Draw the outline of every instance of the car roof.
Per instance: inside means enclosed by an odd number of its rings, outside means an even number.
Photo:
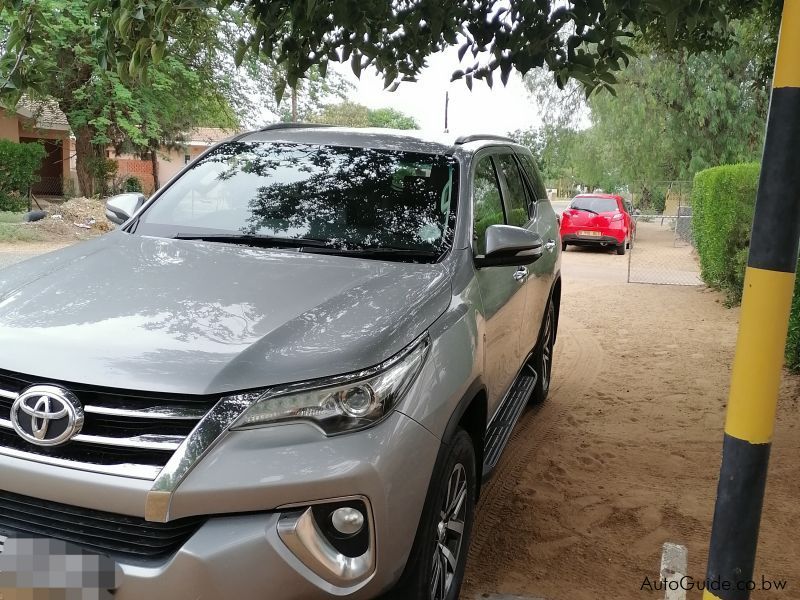
[[[453,133],[437,132],[422,130],[403,130],[380,128],[366,128],[336,127],[312,124],[280,123],[231,138],[240,141],[277,141],[387,149],[438,154],[451,154],[459,147],[471,153],[485,146],[501,144],[522,148],[510,138],[492,134],[481,134],[459,135]]]

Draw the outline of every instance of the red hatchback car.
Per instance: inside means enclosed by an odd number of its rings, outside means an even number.
[[[621,196],[605,194],[582,194],[575,197],[568,208],[562,214],[560,229],[563,251],[570,245],[583,245],[614,246],[618,255],[623,255],[633,242],[635,235],[635,225],[625,201]]]

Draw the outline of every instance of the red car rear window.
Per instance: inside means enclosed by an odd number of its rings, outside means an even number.
[[[573,198],[570,208],[580,210],[586,210],[597,213],[608,212],[612,212],[618,210],[617,200],[612,198],[584,197]]]

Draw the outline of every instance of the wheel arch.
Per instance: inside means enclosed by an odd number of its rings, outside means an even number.
[[[488,419],[488,398],[486,387],[482,381],[479,379],[474,381],[463,396],[452,415],[445,430],[442,440],[445,445],[449,443],[455,433],[459,429],[464,429],[469,435],[472,440],[475,453],[477,481],[476,497],[479,497],[482,477],[485,437]]]
[[[554,342],[557,340],[561,301],[562,289],[562,282],[560,273],[557,275],[552,287],[551,295],[554,305],[555,317],[554,338]]]

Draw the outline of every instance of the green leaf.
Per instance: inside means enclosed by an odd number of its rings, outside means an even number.
[[[280,105],[281,102],[287,87],[287,82],[284,78],[283,80],[279,81],[275,87],[274,93],[277,104]]]
[[[240,39],[237,42],[236,48],[234,56],[234,63],[237,67],[241,65],[245,55],[248,49],[247,45],[244,40]]]

